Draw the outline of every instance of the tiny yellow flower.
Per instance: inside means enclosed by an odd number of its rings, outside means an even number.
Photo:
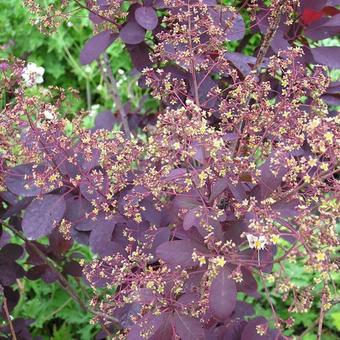
[[[313,167],[317,165],[317,159],[312,158],[308,161],[308,165],[311,167]]]
[[[279,235],[272,235],[271,237],[271,241],[273,244],[277,244],[278,243],[280,238]]]
[[[310,183],[311,181],[311,177],[309,175],[305,175],[303,178],[305,182],[306,183]]]
[[[320,252],[317,253],[316,256],[317,261],[320,262],[324,261],[326,257],[324,253],[320,251]]]
[[[332,143],[333,141],[334,134],[331,132],[329,131],[325,133],[324,136],[327,142]]]
[[[320,168],[324,171],[328,171],[329,167],[327,163],[321,163]]]
[[[206,260],[204,256],[199,256],[198,258],[199,266],[203,266],[202,265],[206,264]]]
[[[223,258],[225,257],[219,256],[217,257],[216,257],[214,262],[215,262],[216,265],[220,267],[224,267],[224,266],[226,263],[225,259]]]
[[[134,218],[134,219],[137,223],[141,223],[142,221],[142,217],[140,213],[137,213]]]

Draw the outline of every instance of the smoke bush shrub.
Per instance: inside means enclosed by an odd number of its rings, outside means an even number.
[[[21,60],[4,61],[1,65],[3,86],[11,98],[1,116],[1,198],[4,204],[1,216],[4,225],[22,238],[31,268],[25,273],[15,262],[23,252],[22,247],[7,244],[0,250],[1,284],[4,288],[4,316],[14,306],[17,299],[11,286],[17,277],[40,278],[47,282],[60,282],[74,299],[94,314],[94,321],[104,325],[107,332],[112,325],[116,339],[286,339],[285,330],[293,326],[295,318],[282,319],[276,311],[265,283],[274,283],[276,293],[290,302],[289,313],[304,313],[311,308],[317,286],[321,295],[320,317],[317,321],[319,338],[321,338],[324,313],[338,300],[331,273],[337,270],[336,251],[339,245],[335,229],[339,203],[339,119],[333,105],[339,105],[339,84],[328,79],[327,68],[338,68],[340,47],[320,47],[316,42],[339,33],[338,1],[243,1],[221,5],[214,1],[178,0],[128,1],[74,1],[78,7],[87,9],[95,31],[80,53],[80,63],[87,64],[97,60],[119,113],[122,131],[111,131],[116,118],[109,110],[100,115],[101,122],[91,130],[83,128],[79,119],[74,119],[72,133],[67,128],[68,120],[58,118],[58,110],[65,105],[65,89],[37,87],[38,95],[32,95],[28,87],[41,81]],[[110,71],[110,61],[105,51],[117,38],[123,41],[140,76],[138,83],[160,102],[156,119],[139,120],[129,114],[118,96],[114,75]],[[35,2],[26,0],[27,8],[39,17],[34,21],[44,30],[53,29],[68,16],[68,0],[48,7],[49,15]],[[94,289],[102,287],[114,288],[116,292],[101,298],[95,296],[87,306],[66,282],[69,275],[81,276],[81,264],[84,278]],[[315,274],[314,285],[300,287],[294,284],[285,268],[285,262],[303,260],[304,270]],[[255,317],[253,307],[241,299],[242,295],[258,299],[263,288],[272,312],[272,318]],[[98,257],[90,263],[76,261],[76,254],[68,254],[73,241],[87,244]],[[243,55],[242,50],[254,32],[260,33],[262,41],[253,55]],[[19,334],[23,330],[7,318],[12,332]],[[42,236],[49,236],[49,246],[38,242]],[[230,41],[238,41],[236,52],[229,49]],[[144,128],[146,138],[140,138],[140,128]]]

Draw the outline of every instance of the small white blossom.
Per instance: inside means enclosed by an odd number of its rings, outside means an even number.
[[[89,115],[92,117],[97,116],[95,115],[99,112],[100,106],[99,104],[94,104],[96,105],[92,105],[89,112]]]
[[[53,111],[47,110],[43,111],[43,112],[45,119],[50,120],[54,120],[56,117]]]
[[[26,86],[31,87],[35,85],[35,84],[39,84],[43,83],[43,75],[45,71],[46,70],[42,67],[37,66],[35,63],[28,63],[26,67],[24,69],[22,73],[22,77],[26,85]]]
[[[267,240],[266,240],[265,236],[258,236],[260,237],[251,234],[247,234],[246,236],[249,244],[249,247],[252,249],[261,250],[265,249],[265,245],[267,244]]]

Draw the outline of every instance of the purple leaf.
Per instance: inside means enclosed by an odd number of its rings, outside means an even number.
[[[149,49],[148,45],[143,42],[137,45],[128,46],[127,48],[130,54],[133,65],[137,70],[141,72],[144,68],[153,66],[152,65],[152,63],[149,57]]]
[[[246,321],[237,321],[229,324],[225,331],[223,336],[223,340],[240,340],[240,338],[246,324],[247,324]],[[250,340],[252,339],[247,339]]]
[[[241,336],[241,340],[268,340],[272,339],[270,332],[271,331],[267,331],[267,334],[261,335],[257,332],[257,326],[264,325],[266,328],[268,323],[264,317],[257,317],[257,318],[250,320],[244,328],[244,329]],[[279,339],[281,338],[276,338]]]
[[[20,246],[16,244],[6,244],[0,251],[0,262],[11,262],[16,260],[22,256],[23,252],[23,248]]]
[[[57,281],[58,280],[58,276],[56,272],[52,270],[48,265],[46,269],[41,276],[42,280],[46,282],[47,283],[52,283]]]
[[[190,240],[177,240],[175,241],[171,241],[164,243],[158,247],[156,251],[156,255],[161,259],[169,264],[175,265],[190,266],[194,265],[195,261],[192,260],[192,255],[195,248],[198,253],[202,253],[207,254],[208,250],[201,244],[197,242]]]
[[[73,243],[73,239],[65,239],[65,238],[58,229],[54,229],[48,237],[49,241],[49,251],[55,255],[56,257],[60,256],[68,251],[71,247]]]
[[[11,205],[15,205],[18,201],[16,195],[10,192],[11,191],[6,191],[4,192],[0,192],[0,198]]]
[[[89,19],[95,24],[100,24],[104,22],[106,20],[100,16],[99,16],[92,12],[90,12],[89,15]]]
[[[119,222],[123,222],[125,220],[124,219],[117,216],[118,217],[110,219],[104,214],[106,213],[100,213],[99,215],[94,218],[89,218],[75,225],[75,229],[79,231],[90,231],[96,229],[101,227],[99,226],[103,226],[106,228],[111,228],[112,225],[114,225]]]
[[[87,245],[89,244],[89,240],[90,232],[82,232],[77,230],[73,227],[72,226],[70,233],[72,239],[76,242],[80,244]]]
[[[7,244],[10,240],[11,237],[9,233],[5,231],[4,230],[1,234],[0,239],[0,248],[1,248]]]
[[[33,199],[33,197],[24,197],[23,199],[19,200],[16,204],[12,205],[10,205],[8,209],[6,211],[1,217],[3,219],[10,217],[16,218],[21,215],[20,214],[22,210],[26,209]]]
[[[275,33],[271,42],[271,46],[274,51],[277,52],[280,50],[282,50],[286,49],[290,46],[288,42],[285,37],[287,26],[285,25],[283,20],[281,20],[281,23]],[[257,18],[257,23],[260,30],[262,34],[266,34],[269,28],[268,14],[268,10],[262,10],[258,13]]]
[[[145,31],[145,29],[141,27],[138,23],[131,21],[126,24],[121,30],[119,35],[123,42],[127,44],[131,44],[133,45],[138,44],[144,41]]]
[[[182,195],[178,194],[175,198],[173,202],[175,208],[184,209],[191,209],[196,207],[200,205],[199,200],[198,202],[199,197],[195,194],[191,194],[193,195],[189,196],[190,193],[187,193],[184,195],[185,194]]]
[[[135,14],[135,18],[138,24],[144,28],[148,30],[152,30],[156,28],[158,24],[158,18],[155,10],[151,7],[140,7],[136,9]]]
[[[152,249],[149,251],[153,254],[155,254],[158,247],[160,245],[168,241],[170,237],[170,229],[167,227],[162,227],[158,229],[157,229],[155,233],[156,234],[152,245]]]
[[[110,131],[112,130],[114,125],[118,123],[119,123],[119,121],[113,112],[109,111],[99,112],[95,119],[95,129],[104,129]]]
[[[9,170],[9,174],[6,175],[5,179],[5,183],[7,187],[12,193],[26,197],[30,197],[35,196],[41,193],[47,192],[42,188],[37,187],[34,183],[34,179],[32,175],[33,173],[33,164],[24,164],[15,167]],[[39,165],[38,167],[34,168],[36,172],[40,173],[45,171],[45,166]]]
[[[248,64],[254,65],[256,61],[256,58],[248,56],[245,55],[240,53],[234,52],[226,52],[225,55],[226,59],[230,61],[242,74],[244,76],[245,76],[250,73],[251,69],[250,65]]]
[[[328,66],[331,69],[339,69],[340,67],[340,47],[317,47],[311,49],[311,52],[316,63],[317,63]]]
[[[165,4],[164,0],[155,0],[154,3],[154,7],[157,9],[169,8],[169,6]],[[171,8],[171,5],[170,6]]]
[[[74,277],[81,277],[82,275],[82,266],[77,262],[72,260],[70,261],[65,263],[63,267],[63,272]]]
[[[190,316],[182,314],[181,314],[177,312],[176,313],[174,317],[174,324],[177,335],[182,339],[180,340],[203,340],[204,338],[204,332],[199,321]]]
[[[298,214],[298,209],[299,201],[297,200],[292,200],[287,202],[287,201],[282,200],[273,204],[271,207],[273,209],[277,212],[279,213],[282,218],[289,218],[296,217]]]
[[[261,199],[265,199],[281,185],[283,176],[287,173],[287,168],[280,164],[278,165],[272,165],[272,161],[278,158],[272,155],[266,161],[260,168],[261,172],[260,183],[261,181]]]
[[[211,202],[216,198],[223,192],[225,191],[225,190],[228,186],[228,182],[226,178],[219,178],[213,185],[211,191],[210,202]]]
[[[60,222],[63,217],[66,207],[65,201],[63,196],[49,194],[51,195],[46,195],[41,199],[37,199],[33,200],[26,210],[23,219],[22,224],[22,228],[25,235],[28,239],[35,240],[41,237],[48,235],[53,229],[55,225]]]
[[[235,319],[243,319],[247,316],[250,316],[254,314],[254,309],[251,304],[249,304],[243,301],[237,301],[235,309],[233,315],[232,313],[232,318]]]
[[[115,40],[119,35],[109,30],[100,33],[96,35],[87,41],[80,54],[80,63],[83,65],[89,64],[100,56],[100,54],[104,52]]]
[[[148,221],[151,225],[160,225],[162,216],[160,211],[158,211],[155,207],[153,202],[152,201],[151,197],[147,197],[149,198],[144,199],[141,204],[142,210],[141,214],[143,219],[144,220]]]
[[[148,335],[147,339],[165,339],[170,337],[157,337],[162,331],[162,329],[167,328],[169,329],[170,324],[169,320],[171,315],[167,312],[160,315],[154,315],[150,312],[143,316],[139,323],[132,327],[130,331],[127,336],[127,340],[142,340],[146,337],[141,335],[146,332]]]
[[[31,268],[27,271],[26,276],[29,280],[36,280],[40,278],[42,278],[41,277],[48,267],[46,264],[41,264],[43,265],[38,265]]]
[[[327,0],[301,0],[301,4],[300,5],[301,9],[310,8],[317,10],[321,10],[325,5],[326,7]]]
[[[325,17],[321,18],[321,19],[314,22],[308,26],[305,30],[305,36],[311,39],[316,40],[322,40],[335,35],[339,33],[339,29],[340,23],[339,24],[340,14],[338,14],[331,18],[330,19]]]
[[[241,252],[242,256],[246,261],[246,257],[249,262],[249,263],[253,263],[252,267],[262,267],[262,271],[268,273],[272,272],[273,262],[273,256],[275,255],[276,251],[276,246],[274,245],[268,245],[266,249],[258,251],[250,248],[246,249]]]
[[[230,41],[239,40],[243,38],[245,34],[245,25],[242,16],[239,14],[235,14],[230,11],[225,11],[221,12],[221,11],[214,8],[210,8],[210,13],[215,24],[221,27],[224,31],[224,36]],[[230,28],[229,24],[230,20],[232,24]]]
[[[241,268],[242,275],[243,277],[243,281],[237,284],[237,290],[246,293],[247,295],[255,297],[255,298],[259,297],[259,294],[257,290],[257,283],[251,271],[242,267]]]
[[[100,256],[104,256],[111,255],[116,252],[121,251],[123,247],[118,243],[112,240],[113,236],[113,232],[117,223],[125,221],[119,216],[111,219],[106,220],[102,218],[96,225],[96,228],[92,230],[90,235],[89,242],[91,248],[93,252],[99,254]]]
[[[66,198],[66,209],[64,217],[67,220],[74,223],[78,223],[82,220],[85,220],[85,216],[92,211],[92,207],[91,205],[87,200],[80,196],[71,196]]]
[[[3,292],[4,290],[4,296],[6,297],[8,304],[8,308],[10,312],[13,310],[13,309],[17,304],[20,298],[20,295],[17,289],[15,291],[10,287],[4,287]]]
[[[231,315],[235,308],[236,304],[236,297],[237,293],[235,281],[229,278],[229,272],[227,268],[223,267],[217,276],[213,281],[210,288],[209,301],[210,307],[214,316],[221,321],[225,321]]]
[[[139,297],[138,301],[143,304],[151,304],[156,298],[156,297],[151,289],[147,288],[140,288],[138,292]]]
[[[0,264],[0,283],[4,286],[9,286],[15,283],[17,278],[24,277],[25,273],[21,266],[20,266],[15,262],[10,262],[12,263]]]
[[[81,193],[89,202],[94,200],[98,202],[102,202],[106,199],[105,195],[108,189],[109,185],[108,178],[107,174],[99,170],[97,170],[82,179],[79,188]],[[100,181],[97,180],[97,175],[100,179]]]
[[[188,230],[193,226],[198,226],[200,223],[200,221],[198,217],[196,217],[197,212],[198,214],[199,209],[197,208],[193,208],[187,212],[183,219],[183,228],[184,230]]]
[[[340,92],[340,81],[335,81],[337,82],[331,82],[327,90],[327,94],[339,94]]]

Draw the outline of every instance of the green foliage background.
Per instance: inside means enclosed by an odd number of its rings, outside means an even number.
[[[80,66],[78,60],[80,51],[86,40],[90,37],[92,31],[86,12],[80,12],[68,23],[64,23],[57,32],[50,36],[45,36],[30,24],[28,15],[20,0],[0,1],[0,60],[12,55],[45,67],[44,86],[52,85],[67,88],[71,87],[80,91],[80,100],[72,100],[72,104],[65,114],[69,119],[75,116],[80,109],[88,109],[89,113],[84,121],[85,125],[91,126],[96,112],[102,110],[115,109],[111,99],[107,93],[96,64],[84,67]],[[74,339],[93,339],[99,328],[90,323],[91,316],[83,312],[57,284],[47,284],[39,280],[35,281],[21,280],[19,286],[21,297],[20,301],[14,312],[14,317],[24,317],[34,320],[32,327],[33,335],[55,340]],[[131,69],[131,61],[120,42],[115,42],[108,51],[112,61],[113,72],[120,83],[120,94],[124,101],[130,100],[137,106],[143,92],[136,85],[136,78],[128,73]],[[340,338],[340,306],[334,306],[326,315],[324,325],[325,332],[323,339],[328,340],[335,340]],[[296,321],[295,327],[288,331],[286,335],[300,334],[314,323],[317,318],[319,309],[319,301],[316,301],[309,313],[292,315]],[[294,283],[298,285],[304,285],[313,281],[314,276],[303,271],[303,263],[287,263],[287,267]],[[286,318],[290,316],[287,312],[289,301],[283,302],[280,295],[271,290],[271,297],[281,317]],[[245,299],[253,304],[258,315],[270,316],[270,309],[264,297],[259,302],[249,298]],[[91,293],[87,287],[73,279],[72,284],[82,297],[87,298]],[[255,34],[244,52],[251,55],[259,41],[259,37]],[[316,328],[314,327],[304,336],[302,340],[316,340]],[[77,251],[89,258],[90,254],[86,248],[77,246]],[[334,272],[334,281],[339,282],[340,274]],[[236,44],[227,47],[236,48]],[[91,101],[86,98],[90,95]]]

